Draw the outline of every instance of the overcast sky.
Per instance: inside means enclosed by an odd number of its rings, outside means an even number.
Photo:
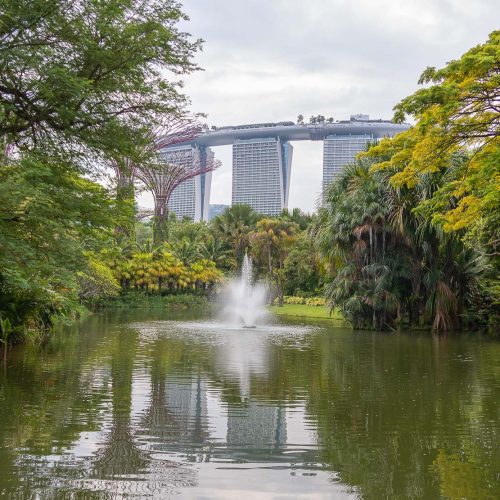
[[[372,118],[391,118],[394,104],[417,89],[418,77],[426,66],[442,67],[449,60],[457,58],[472,46],[484,42],[491,31],[499,28],[500,0],[183,0],[184,11],[191,17],[184,30],[205,40],[203,51],[195,58],[204,71],[185,77],[185,91],[191,97],[194,111],[208,113],[208,124],[217,126],[290,120],[295,121],[299,113],[307,117],[318,114],[346,120],[353,113],[367,113]],[[322,164],[322,142],[293,142],[294,147],[289,204],[307,211],[313,211],[320,188]],[[211,203],[231,203],[231,146],[214,148],[216,156],[224,165],[213,175]]]

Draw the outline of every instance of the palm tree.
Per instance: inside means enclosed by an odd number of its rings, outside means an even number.
[[[325,205],[312,225],[311,232],[322,255],[329,260],[334,276],[326,291],[329,306],[338,306],[355,325],[380,329],[399,325],[406,313],[409,325],[419,325],[422,314],[435,331],[448,331],[459,326],[466,299],[477,282],[478,277],[485,268],[476,251],[465,249],[463,242],[454,234],[445,233],[438,222],[425,215],[426,204],[447,182],[454,165],[442,173],[421,175],[417,186],[394,189],[388,179],[395,172],[371,172],[370,160],[362,159],[347,167],[341,177],[328,188]]]
[[[292,244],[295,240],[298,232],[298,227],[296,223],[281,219],[270,219],[266,218],[261,220],[257,223],[255,231],[250,234],[250,238],[252,253],[257,259],[267,266],[267,273],[270,289],[272,289],[273,280],[276,284],[278,303],[279,307],[283,305],[283,297],[284,263]]]
[[[296,223],[301,231],[305,230],[311,222],[312,216],[308,214],[303,212],[300,208],[294,208],[291,212],[287,209],[283,209],[281,216],[282,219],[286,219]]]
[[[229,244],[233,251],[233,255],[237,264],[241,264],[243,257],[249,246],[249,233],[254,229],[256,224],[260,217],[254,209],[248,205],[242,204],[238,204],[228,208],[221,214],[212,220],[212,226],[216,234]]]
[[[215,263],[217,267],[227,269],[235,268],[236,263],[232,255],[231,249],[223,240],[212,236],[205,242],[201,244],[200,251],[203,257]]]
[[[202,257],[200,245],[197,241],[193,241],[187,238],[182,238],[181,240],[173,243],[172,246],[172,254],[176,257],[186,266],[190,265]]]

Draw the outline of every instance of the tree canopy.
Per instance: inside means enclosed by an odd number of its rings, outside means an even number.
[[[457,155],[467,155],[467,161],[454,171],[448,182],[443,185],[425,205],[427,214],[446,231],[464,231],[476,239],[481,239],[490,253],[498,252],[500,241],[499,229],[500,183],[500,30],[491,33],[486,43],[472,48],[459,59],[451,61],[443,69],[427,68],[422,74],[419,83],[426,86],[400,102],[395,108],[395,121],[404,121],[408,115],[417,121],[413,127],[391,139],[385,139],[365,154],[377,160],[374,170],[387,170],[392,173],[391,182],[395,187],[415,187],[423,175],[449,169]]]
[[[190,58],[201,44],[178,29],[179,21],[187,19],[174,0],[108,0],[104,1],[76,0],[7,0],[2,3],[0,19],[0,135],[5,142],[13,142],[22,147],[43,143],[45,148],[51,143],[89,154],[89,150],[99,154],[118,152],[128,157],[133,157],[145,131],[161,123],[162,115],[174,113],[187,102],[181,92],[177,75],[188,73],[197,68]]]

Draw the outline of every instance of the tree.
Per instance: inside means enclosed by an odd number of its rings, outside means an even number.
[[[203,257],[215,263],[218,268],[227,270],[234,269],[236,266],[231,249],[220,239],[212,235],[207,240],[201,244],[200,250]]]
[[[189,35],[178,30],[177,23],[187,19],[173,0],[112,0],[105,2],[82,0],[71,2],[60,0],[6,0],[2,4],[0,42],[0,137],[8,136],[17,146],[28,147],[42,143],[46,149],[50,143],[58,148],[68,148],[89,168],[89,155],[130,157],[136,161],[136,145],[140,144],[144,132],[160,124],[163,116],[175,111],[187,101],[179,91],[179,82],[166,80],[165,74],[186,74],[198,68],[190,60],[200,46],[200,41],[191,41]]]
[[[116,224],[120,224],[113,200],[103,187],[81,177],[66,165],[48,163],[45,154],[33,152],[15,161],[7,161],[0,165],[0,310],[5,317],[9,317],[13,326],[23,325],[31,330],[45,329],[51,325],[54,317],[59,314],[69,314],[76,303],[78,290],[77,273],[88,271],[88,259],[84,252],[98,247],[110,237]]]
[[[427,324],[435,331],[448,331],[458,328],[478,284],[478,280],[485,272],[484,262],[475,251],[465,248],[458,235],[445,233],[415,209],[423,201],[431,198],[447,179],[447,172],[425,176],[415,188],[393,188],[388,181],[389,173],[371,172],[372,162],[364,158],[347,167],[339,178],[329,186],[325,199],[326,205],[314,225],[312,233],[323,257],[329,261],[333,279],[326,287],[326,295],[330,307],[339,307],[345,316],[357,327],[376,329],[388,329],[398,327],[403,321],[411,326]]]
[[[164,121],[164,117],[178,114],[186,107],[187,99],[180,92],[180,76],[198,69],[190,60],[201,44],[178,29],[178,23],[187,19],[176,2],[169,0],[112,0],[105,2],[89,0],[4,0],[0,15],[0,139],[4,155],[0,160],[0,307],[13,326],[26,330],[46,329],[57,315],[72,312],[80,291],[84,293],[85,281],[76,279],[92,272],[88,251],[97,251],[112,239],[112,227],[124,228],[130,225],[130,217],[123,217],[125,203],[120,203],[121,193],[114,201],[105,188],[89,180],[103,174],[110,161],[117,161],[123,178],[117,183],[130,192],[131,173],[121,159],[126,158],[137,164],[149,159],[146,146],[152,130]]]
[[[183,264],[187,266],[191,264],[197,260],[201,258],[201,253],[200,244],[195,240],[191,240],[187,238],[182,238],[181,240],[177,241],[172,244],[172,254],[180,260]]]
[[[250,232],[254,229],[256,224],[260,217],[254,209],[248,205],[242,204],[236,204],[226,209],[223,213],[216,217],[210,222],[216,235],[224,240],[232,249],[235,262],[240,265],[244,256],[250,245],[249,238]]]
[[[201,128],[196,116],[192,117],[186,114],[182,116],[172,116],[165,125],[161,134],[157,133],[151,136],[147,149],[152,154],[148,155],[150,159],[137,166],[136,175],[153,194],[154,202],[154,227],[153,238],[156,243],[166,240],[168,232],[167,224],[169,212],[168,203],[175,188],[183,182],[216,169],[220,166],[220,161],[216,160],[204,150],[186,143],[193,140],[199,135]]]
[[[90,257],[89,262],[88,271],[85,272],[81,271],[77,273],[77,278],[79,291],[78,292],[79,296],[82,300],[91,302],[104,297],[112,297],[118,295],[120,288],[118,283],[113,274],[111,269],[103,263],[98,261],[95,257]]]
[[[322,285],[325,272],[321,259],[314,245],[314,241],[309,237],[306,231],[302,231],[297,237],[296,241],[292,245],[284,262],[284,293],[287,295],[296,295],[304,293],[319,295],[318,290]]]
[[[373,170],[388,170],[392,173],[391,182],[396,187],[404,186],[413,187],[419,183],[422,174],[430,174],[447,169],[456,154],[467,154],[467,160],[459,171],[455,170],[453,179],[441,186],[426,203],[428,215],[446,231],[464,233],[468,239],[482,242],[486,253],[498,255],[500,246],[500,210],[500,192],[497,188],[500,176],[500,31],[493,31],[487,42],[471,49],[459,59],[450,62],[443,69],[427,68],[421,75],[419,83],[428,85],[401,101],[395,108],[395,120],[402,122],[408,115],[416,118],[415,126],[391,139],[385,139],[365,154],[378,160]],[[452,204],[447,203],[449,199],[455,200]]]
[[[303,124],[304,122],[304,116],[301,114],[299,114],[297,118],[297,123],[299,124]]]
[[[291,212],[287,209],[283,209],[281,214],[281,218],[284,219],[289,220],[296,223],[301,231],[305,230],[310,224],[312,219],[311,215],[305,213],[299,208],[294,208]]]
[[[267,275],[270,289],[272,289],[272,285],[276,284],[276,292],[279,307],[283,305],[284,271],[284,263],[290,248],[296,237],[298,230],[297,224],[281,219],[273,219],[265,218],[258,221],[254,232],[251,233],[250,238],[252,253],[263,266],[267,267]]]

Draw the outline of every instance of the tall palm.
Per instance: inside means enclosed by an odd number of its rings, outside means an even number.
[[[207,259],[215,263],[218,268],[229,269],[235,266],[236,264],[232,254],[231,248],[221,239],[213,237],[210,237],[207,241],[201,244],[200,249],[203,258]]]
[[[225,240],[232,248],[235,261],[240,264],[246,251],[249,247],[249,233],[254,229],[256,224],[260,217],[258,213],[253,208],[248,205],[238,204],[228,208],[221,214],[212,220],[212,226],[218,236]]]
[[[295,240],[298,232],[298,225],[287,220],[279,219],[270,219],[264,218],[257,223],[255,231],[250,234],[250,240],[252,247],[252,254],[264,264],[267,268],[267,272],[270,289],[274,280],[277,286],[277,294],[279,306],[283,306],[283,291],[284,269],[284,263],[292,244]]]

